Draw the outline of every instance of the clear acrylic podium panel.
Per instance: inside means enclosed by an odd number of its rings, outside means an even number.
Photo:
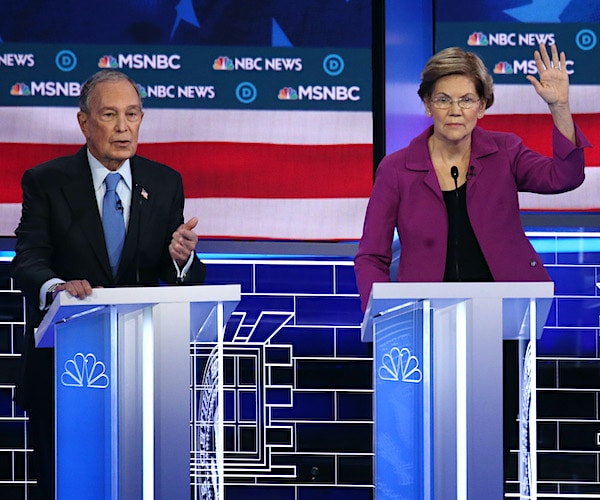
[[[553,297],[553,284],[526,284],[525,290],[517,292],[520,283],[511,290],[488,283],[469,291],[444,284],[436,284],[435,291],[440,298],[407,300],[386,296],[397,294],[411,296],[432,292],[431,288],[410,285],[382,292],[376,284],[363,326],[363,338],[372,336],[374,344],[375,436],[375,499],[455,499],[503,498],[503,444],[502,339],[514,339],[520,343],[520,385],[521,389],[519,474],[521,498],[536,498],[535,426],[527,423],[535,421],[535,370],[531,369],[531,360],[535,358],[535,339],[541,332]],[[524,292],[535,297],[517,297]],[[459,298],[461,294],[476,297]],[[506,298],[507,290],[513,295]]]
[[[87,302],[62,296],[49,312],[37,335],[38,345],[50,346],[55,340],[56,381],[56,417],[57,499],[130,499],[190,498],[190,449],[195,450],[192,473],[196,475],[195,483],[214,499],[222,499],[223,450],[219,426],[222,422],[219,403],[222,399],[222,340],[225,322],[239,301],[239,285],[218,287],[193,287],[98,290]],[[205,383],[191,394],[190,341],[206,348],[205,366],[193,368],[205,370]],[[197,423],[190,433],[190,418]]]

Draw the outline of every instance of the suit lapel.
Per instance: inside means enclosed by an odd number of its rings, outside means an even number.
[[[476,184],[479,177],[484,173],[486,164],[490,164],[493,165],[494,159],[499,150],[498,145],[495,141],[490,133],[480,127],[476,127],[473,131],[472,138],[472,160],[469,181],[471,185]]]
[[[66,183],[62,188],[76,224],[84,238],[89,242],[92,254],[96,257],[99,266],[112,280],[112,274],[108,257],[101,220],[97,205],[90,168],[87,159],[87,151],[84,146],[73,158],[68,167],[71,171],[71,182]]]
[[[146,173],[143,168],[139,168],[135,155],[130,161],[133,185],[130,212],[129,223],[118,273],[117,274],[117,281],[122,271],[120,270],[139,266],[138,257],[138,249],[140,242],[141,227],[145,212],[144,206],[147,201],[142,194],[142,190],[145,193],[144,182],[146,178]]]
[[[413,171],[425,172],[423,179],[424,185],[432,191],[439,200],[443,201],[443,197],[438,179],[430,157],[427,140],[429,136],[434,132],[431,126],[412,141],[407,151],[406,169]]]

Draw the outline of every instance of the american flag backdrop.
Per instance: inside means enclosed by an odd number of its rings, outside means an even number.
[[[600,152],[598,142],[600,135],[600,87],[595,85],[571,85],[570,92],[571,109],[576,123],[594,147],[585,149],[586,179],[581,186],[570,192],[554,195],[541,195],[529,193],[520,193],[521,210],[536,211],[600,211]],[[551,137],[553,123],[547,106],[535,92],[528,82],[524,85],[495,85],[495,102],[480,122],[481,126],[488,129],[514,132],[522,138],[526,146],[549,156],[552,154]]]
[[[286,85],[359,85],[349,76],[351,64],[346,59],[346,70],[339,78],[326,74],[307,52],[324,47],[336,54],[339,49],[371,51],[371,0],[310,0],[249,2],[245,0],[166,0],[147,2],[136,0],[88,0],[85,9],[74,9],[71,0],[42,1],[24,0],[0,6],[0,171],[0,235],[12,235],[19,219],[21,198],[20,180],[24,170],[50,158],[73,153],[84,143],[76,121],[76,109],[49,99],[35,103],[23,96],[24,107],[11,98],[11,87],[36,80],[47,82],[82,81],[98,69],[98,56],[176,54],[179,67],[170,72],[134,67],[124,68],[137,82],[213,86],[219,99],[233,82],[263,78],[259,93],[278,77]],[[294,102],[275,102],[272,107],[241,104],[234,99],[227,106],[213,105],[208,101],[186,107],[184,98],[171,107],[166,99],[154,106],[147,100],[138,153],[169,165],[182,173],[186,198],[185,217],[196,215],[200,221],[197,231],[204,237],[350,240],[358,237],[372,181],[372,119],[370,111],[369,60],[361,68],[361,100],[367,105],[345,107]],[[264,59],[270,55],[304,58],[304,66],[297,71],[218,71],[199,60],[204,50],[216,47],[221,55]],[[59,64],[58,52],[68,52],[73,67]],[[283,49],[275,54],[271,49]]]
[[[551,155],[552,120],[547,106],[526,79],[526,75],[538,76],[533,56],[540,43],[548,47],[553,44],[566,56],[566,69],[570,76],[570,105],[576,122],[593,146],[585,150],[586,178],[583,184],[571,192],[555,195],[520,194],[521,209],[528,211],[581,211],[592,212],[600,210],[600,153],[598,148],[600,99],[600,81],[598,77],[598,35],[600,31],[600,2],[593,0],[464,0],[459,10],[452,1],[435,1],[434,18],[435,50],[453,46],[459,46],[480,56],[492,74],[495,82],[495,102],[480,122],[483,127],[494,130],[512,131],[521,137],[527,146],[546,155]]]
[[[363,218],[372,183],[372,117],[371,112],[147,109],[140,133],[139,153],[172,166],[182,173],[186,195],[186,218],[195,215],[201,220],[196,230],[204,237],[292,239],[317,240],[354,240],[361,236]],[[0,166],[3,180],[0,186],[0,231],[2,235],[12,235],[19,219],[21,198],[20,180],[24,170],[50,158],[75,152],[84,142],[76,121],[76,109],[44,107],[0,107]],[[481,127],[496,130],[513,131],[522,137],[526,145],[543,153],[550,155],[552,121],[547,108],[529,85],[498,85],[495,89],[496,101],[480,122]],[[583,185],[572,192],[556,195],[521,194],[521,209],[541,211],[599,211],[600,204],[600,153],[598,148],[586,149],[586,179]],[[600,126],[600,89],[595,86],[571,86],[571,103],[576,122],[593,144],[598,141]]]
[[[322,240],[355,240],[361,237],[363,219],[373,180],[373,143],[381,139],[373,136],[373,114],[369,111],[330,107],[297,109],[190,109],[147,106],[137,153],[168,164],[182,173],[186,198],[185,215],[199,217],[198,232],[204,237]],[[89,1],[90,12],[71,8],[71,1],[41,2],[25,0],[5,5],[0,12],[0,49],[15,42],[7,52],[28,52],[22,44],[95,44],[161,44],[161,51],[170,46],[250,46],[249,54],[262,54],[261,47],[318,47],[371,48],[371,0],[322,1],[316,10],[314,0],[249,2],[242,0],[175,1],[142,3],[135,0]],[[73,106],[0,106],[0,235],[12,236],[19,220],[21,199],[20,180],[24,170],[51,158],[73,153],[84,143]],[[455,2],[436,1],[436,23],[448,22],[453,44],[465,44],[470,33],[489,27],[492,20],[505,28],[552,34],[561,27],[559,20],[569,13],[566,22],[598,21],[596,7],[576,8],[574,1],[563,3],[560,19],[550,20],[555,13],[545,11],[549,25],[537,26],[542,11],[531,6],[516,24],[515,12],[508,12],[514,0],[468,0],[466,8],[456,9]],[[551,119],[546,106],[523,77],[524,84],[506,84],[500,75],[495,88],[496,100],[479,124],[484,128],[516,132],[530,148],[551,155]],[[550,211],[600,211],[600,155],[598,147],[586,150],[586,181],[573,192],[556,195],[520,194],[523,210]],[[399,33],[386,31],[387,51],[396,44],[401,54],[395,60],[399,73],[406,74],[410,43],[429,48],[421,39],[428,36],[422,22],[428,2],[410,3],[385,1],[387,17],[399,17]],[[600,87],[591,84],[571,86],[571,102],[576,121],[593,145],[599,141]],[[410,74],[410,87],[393,91],[401,96],[402,143],[406,144],[425,126],[422,106],[415,99],[418,82],[418,70]],[[64,80],[66,75],[53,66],[52,59],[39,61],[49,78]],[[39,71],[38,68],[0,67],[0,80],[12,71]],[[205,68],[189,65],[186,70],[206,78]],[[577,75],[591,65],[579,63]],[[527,58],[532,58],[533,48],[526,47]],[[20,81],[7,76],[5,84]],[[485,55],[493,47],[479,47]],[[592,57],[595,51],[578,51]],[[506,48],[507,57],[512,57],[512,49]],[[88,23],[92,11],[95,23]],[[117,7],[122,15],[114,17]]]
[[[372,182],[372,118],[369,112],[153,109],[147,109],[141,128],[138,153],[171,166],[182,173],[186,197],[185,218],[195,215],[200,221],[196,231],[204,237],[299,239],[316,240],[350,240],[359,237],[364,213]],[[74,153],[84,142],[76,120],[76,109],[64,107],[0,107],[0,152],[0,165],[3,181],[0,187],[0,230],[2,235],[12,235],[19,219],[21,198],[20,180],[24,170],[53,157]]]

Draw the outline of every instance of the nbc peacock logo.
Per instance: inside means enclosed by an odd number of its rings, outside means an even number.
[[[111,55],[105,55],[100,58],[98,63],[98,67],[104,69],[109,69],[118,68],[118,63],[116,58]]]
[[[511,64],[505,61],[502,61],[495,64],[493,71],[494,74],[497,74],[510,75],[515,73]]]
[[[422,372],[419,368],[419,362],[416,356],[412,355],[409,349],[405,347],[401,349],[397,347],[393,347],[390,352],[385,354],[382,358],[381,365],[378,370],[379,379],[388,381],[412,383],[421,383],[423,376]]]
[[[214,70],[221,71],[231,71],[235,68],[233,62],[228,56],[220,56],[215,59],[212,66]]]
[[[278,99],[281,100],[298,100],[298,94],[296,90],[292,87],[285,87],[281,89],[280,89],[278,93]]]
[[[145,87],[142,85],[138,83],[136,85],[139,91],[140,95],[140,96],[142,99],[148,97],[147,91]]]
[[[13,96],[29,96],[31,95],[31,91],[28,85],[24,83],[20,82],[21,83],[15,83],[11,88],[10,94]]]
[[[467,44],[470,46],[487,46],[489,43],[488,37],[483,33],[481,32],[473,32],[468,38]]]
[[[82,353],[77,353],[73,358],[66,361],[64,365],[64,370],[61,376],[61,382],[64,386],[99,389],[106,389],[109,385],[109,378],[106,372],[106,367],[104,363],[98,360],[92,352],[85,355]]]

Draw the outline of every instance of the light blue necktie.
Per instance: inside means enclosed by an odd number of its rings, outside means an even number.
[[[113,172],[108,174],[105,179],[106,191],[103,202],[102,220],[104,229],[104,234],[113,275],[116,276],[123,247],[125,236],[125,230],[122,203],[116,191],[116,187],[121,179],[121,174]]]

